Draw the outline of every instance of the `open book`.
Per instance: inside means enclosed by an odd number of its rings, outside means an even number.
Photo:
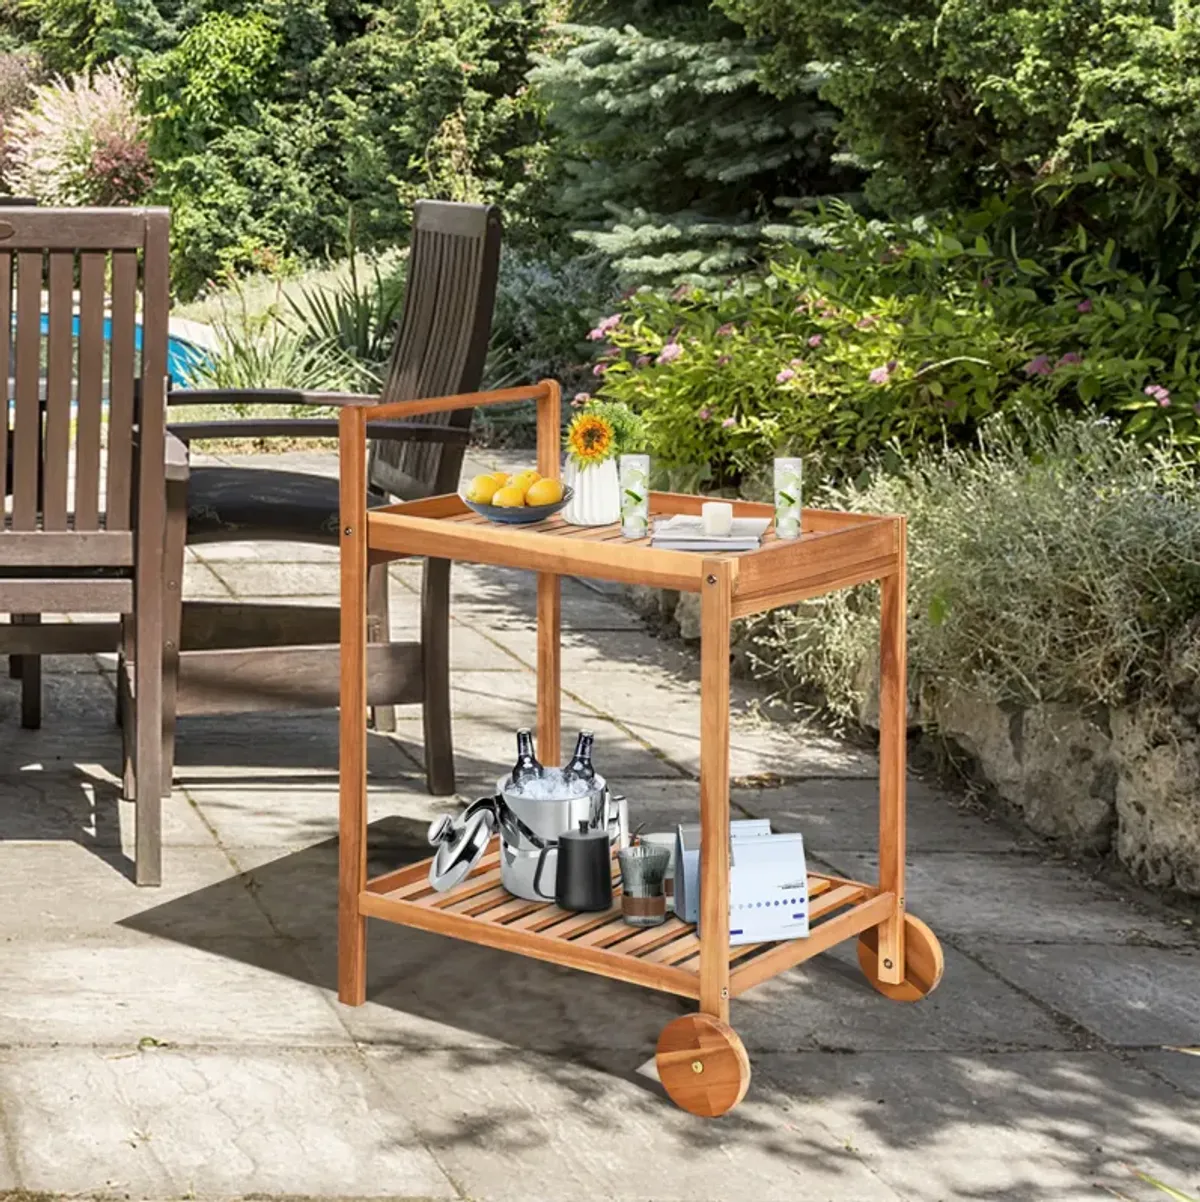
[[[770,518],[734,518],[728,536],[714,536],[704,533],[702,517],[697,516],[677,515],[656,523],[651,538],[651,546],[659,549],[711,552],[728,552],[753,550],[759,546],[763,535],[770,524]]]

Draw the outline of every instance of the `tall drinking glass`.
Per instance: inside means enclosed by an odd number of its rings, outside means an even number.
[[[647,536],[649,523],[649,490],[650,456],[646,454],[622,454],[619,459],[619,479],[621,498],[622,535],[626,538],[639,539]]]
[[[802,459],[798,458],[775,458],[774,465],[775,532],[778,539],[797,539],[801,532],[801,508]]]

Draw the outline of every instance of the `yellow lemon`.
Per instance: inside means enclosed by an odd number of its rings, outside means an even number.
[[[467,492],[467,498],[473,502],[485,504],[491,503],[500,486],[492,476],[484,474],[473,477]]]
[[[508,483],[510,479],[510,475],[502,471],[491,472],[491,477],[496,483],[497,488],[502,487]]]
[[[537,506],[555,504],[563,498],[563,486],[560,481],[551,479],[539,479],[530,486],[526,493],[526,503],[530,506]]]
[[[508,485],[497,490],[492,497],[492,504],[501,507],[522,507],[525,503],[525,493],[523,489],[512,485]]]
[[[535,483],[541,479],[540,473],[532,469],[526,469],[515,476],[511,481],[511,486],[520,487],[523,491],[527,491],[531,485]]]

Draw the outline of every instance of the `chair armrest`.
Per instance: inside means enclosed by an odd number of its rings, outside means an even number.
[[[171,389],[167,396],[167,406],[184,405],[245,404],[329,407],[371,406],[379,403],[380,397],[355,393],[331,392],[285,389]]]
[[[164,463],[167,481],[187,481],[190,475],[189,449],[187,445],[177,437],[169,429],[165,432],[164,449]]]
[[[336,438],[339,432],[337,420],[320,418],[252,419],[242,420],[170,423],[168,430],[182,443],[203,439],[221,440],[283,437]],[[367,423],[367,437],[390,441],[431,442],[453,445],[468,445],[470,432],[466,427],[435,426],[415,422],[380,421]]]

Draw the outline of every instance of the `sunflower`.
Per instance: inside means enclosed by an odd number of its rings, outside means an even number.
[[[584,413],[574,418],[569,428],[566,442],[571,457],[581,468],[607,460],[614,450],[614,430],[612,424],[605,418],[593,413]]]

